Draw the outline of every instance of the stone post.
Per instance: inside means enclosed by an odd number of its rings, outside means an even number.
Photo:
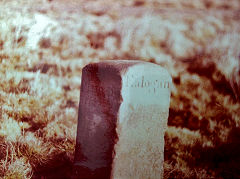
[[[83,68],[79,108],[78,124],[74,168],[76,178],[93,179],[144,179],[148,178],[155,179],[163,178],[164,146],[164,134],[167,127],[167,123],[170,100],[170,89],[172,82],[171,77],[165,69],[155,64],[146,62],[131,60],[118,60],[114,61],[106,61],[90,64]]]

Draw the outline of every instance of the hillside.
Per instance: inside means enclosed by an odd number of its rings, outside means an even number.
[[[89,1],[85,0],[1,0],[0,5],[0,113],[0,177],[8,179],[12,178],[69,177],[74,156],[78,106],[79,101],[82,69],[86,64],[103,60],[120,59],[136,59],[156,63],[166,68],[172,76],[174,84],[172,93],[168,128],[165,137],[165,149],[164,178],[240,178],[240,140],[240,21],[240,1],[236,0],[169,0],[109,0],[101,1],[93,0]]]

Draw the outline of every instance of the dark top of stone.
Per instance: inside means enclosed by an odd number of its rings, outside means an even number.
[[[95,63],[91,63],[85,66],[83,70],[86,68],[93,68],[97,66],[98,66],[99,69],[111,69],[118,72],[124,72],[128,67],[138,64],[142,63],[146,63],[146,62],[135,60],[107,60],[103,61]]]

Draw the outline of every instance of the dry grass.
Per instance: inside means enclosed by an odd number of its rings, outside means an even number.
[[[137,59],[157,63],[167,68],[173,77],[174,85],[172,95],[168,128],[165,138],[165,178],[240,178],[239,166],[240,158],[239,150],[240,124],[240,68],[240,60],[239,35],[240,31],[239,14],[240,2],[236,0],[195,0],[191,1],[183,0],[159,1],[153,0],[145,1],[141,0],[97,1],[75,0],[69,1],[61,0],[57,1],[35,0],[8,1],[4,0],[0,2],[0,143],[0,178],[37,178],[42,176],[49,177],[69,177],[74,154],[78,107],[82,68],[90,62],[108,59]]]

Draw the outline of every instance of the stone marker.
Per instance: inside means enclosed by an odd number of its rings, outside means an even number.
[[[114,61],[106,61],[90,64],[83,68],[80,98],[78,124],[76,146],[74,167],[74,171],[77,178],[114,179],[158,179],[163,177],[164,147],[164,133],[167,127],[167,122],[169,109],[171,78],[167,71],[158,65],[141,61],[119,60]]]

